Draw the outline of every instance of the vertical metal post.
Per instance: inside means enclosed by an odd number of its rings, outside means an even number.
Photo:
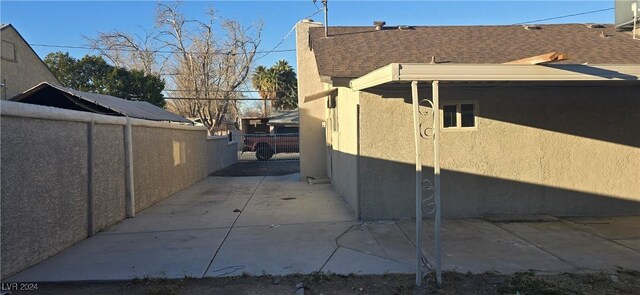
[[[420,138],[421,138],[419,111],[418,82],[413,80],[411,84],[412,96],[414,132],[415,154],[415,191],[416,211],[415,210],[416,223],[416,286],[420,287],[422,282],[422,212],[422,163]]]
[[[355,211],[354,209],[355,217],[355,222],[360,221],[361,211],[361,203],[360,192],[361,194],[360,185],[360,160],[361,156],[360,145],[360,104],[356,104],[356,146],[357,144],[356,151],[357,155],[356,160],[356,192]]]
[[[124,130],[125,156],[125,188],[126,196],[125,201],[126,217],[131,218],[135,217],[135,200],[134,187],[133,164],[132,131],[131,123],[129,117],[127,117],[127,121]]]
[[[323,0],[322,3],[324,7],[324,27],[325,37],[328,37],[328,0]]]
[[[440,129],[439,96],[439,81],[433,81],[432,85],[434,129],[434,140],[433,144],[434,158],[434,178],[435,200],[435,252],[436,280],[439,285],[441,282],[441,194],[440,171]]]
[[[87,178],[88,182],[87,217],[87,224],[88,236],[90,237],[95,234],[94,221],[94,128],[95,124],[94,120],[91,120],[88,125],[87,152]]]

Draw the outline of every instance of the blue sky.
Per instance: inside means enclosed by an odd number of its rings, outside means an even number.
[[[372,25],[373,20],[384,20],[390,25],[482,25],[495,24],[504,25],[614,7],[614,0],[597,1],[345,1],[329,0],[329,25]],[[134,33],[141,33],[141,28],[153,30],[156,1],[92,1],[88,2],[72,1],[65,2],[55,1],[36,2],[32,1],[4,1],[0,3],[0,17],[2,23],[12,23],[29,43],[78,46],[87,45],[82,36],[95,36],[98,31],[109,31],[114,29]],[[260,50],[269,51],[289,32],[296,22],[318,10],[311,0],[299,1],[186,1],[183,5],[183,12],[190,18],[204,18],[205,9],[209,6],[213,7],[220,17],[236,19],[248,25],[260,18],[264,22],[263,40]],[[541,23],[613,23],[614,10],[548,21]],[[72,56],[79,57],[91,52],[83,49],[57,48],[32,46],[43,59],[49,52],[69,51]],[[271,53],[257,62],[269,66],[279,59],[285,59],[295,66],[295,52]],[[295,49],[295,36],[293,32],[277,49]],[[322,21],[324,16],[320,12],[312,18],[317,21]]]

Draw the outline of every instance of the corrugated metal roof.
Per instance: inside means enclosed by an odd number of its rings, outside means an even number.
[[[132,101],[112,96],[85,92],[72,89],[44,82],[11,99],[15,101],[20,101],[33,96],[43,89],[48,88],[52,88],[71,95],[77,98],[94,104],[101,107],[111,110],[116,113],[129,117],[143,119],[158,121],[166,121],[192,123],[185,118],[167,111],[164,109],[151,104],[145,101]]]

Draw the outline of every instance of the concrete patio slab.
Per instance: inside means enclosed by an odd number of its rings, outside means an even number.
[[[619,216],[615,217],[571,217],[565,219],[567,223],[588,232],[607,239],[640,239],[640,216]]]
[[[506,274],[522,271],[531,270],[542,273],[550,273],[576,271],[574,267],[533,245],[521,239],[489,222],[477,219],[466,219],[462,220],[443,220],[442,231],[442,266],[444,270],[454,270],[460,272],[468,272],[479,273],[489,271],[495,271]],[[423,238],[424,244],[423,248],[430,264],[434,264],[434,222],[424,220],[423,225]],[[409,222],[401,222],[400,226],[410,239],[415,242],[415,223]]]
[[[205,276],[209,277],[226,276],[236,276],[245,273],[256,275],[268,274],[281,275],[300,273],[310,273],[319,271],[337,247],[335,239],[351,227],[352,222],[340,222],[338,223],[319,223],[272,226],[246,227],[236,227],[229,235]]]
[[[54,256],[10,278],[9,281],[26,282],[101,280],[126,280],[135,278],[154,277],[170,278],[199,277],[204,273],[215,250],[222,242],[227,230],[223,229],[210,229],[206,230],[191,230],[145,233],[97,235],[82,241]]]
[[[410,221],[353,223],[353,211],[329,184],[313,185],[298,181],[300,174],[273,177],[209,177],[99,234],[80,242],[56,255],[12,277],[11,281],[45,282],[50,281],[119,280],[148,277],[174,278],[214,276],[236,276],[245,273],[256,275],[268,274],[277,275],[322,271],[339,273],[378,274],[389,272],[412,273],[415,269],[415,223]],[[504,273],[532,270],[547,273],[614,269],[619,266],[638,269],[640,239],[637,235],[640,217],[622,218],[562,219],[558,222],[509,222],[492,223],[482,219],[443,220],[443,269],[464,272],[498,271]],[[424,220],[424,249],[430,264],[434,263],[433,221]]]
[[[631,249],[636,251],[640,252],[640,239],[620,239],[618,240],[612,240],[615,242]]]
[[[618,267],[637,269],[640,267],[640,253],[595,235],[575,228],[562,222],[545,222],[543,223],[522,223],[500,224],[500,226],[530,242],[568,263],[577,267],[582,270],[593,271],[616,269]]]
[[[400,229],[395,222],[369,222],[355,226],[338,239],[338,245],[342,247],[363,253],[411,265],[415,262],[415,247],[404,234]]]
[[[264,177],[239,177],[233,178],[209,177],[174,195],[137,214],[136,218],[126,219],[106,230],[105,233],[150,232],[156,231],[197,229],[230,227],[239,214],[233,210],[243,207],[261,182]]]
[[[357,251],[341,247],[340,247],[333,255],[322,269],[323,272],[341,274],[374,274],[397,273],[415,273],[415,267],[411,265],[375,256],[370,255]]]
[[[255,226],[277,224],[287,224],[353,221],[353,213],[342,198],[334,191],[331,185],[312,185],[298,181],[299,174],[275,177],[267,177],[262,183],[238,220],[235,226]]]

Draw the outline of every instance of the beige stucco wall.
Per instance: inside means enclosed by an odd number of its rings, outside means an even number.
[[[339,87],[336,102],[337,108],[327,110],[327,141],[331,143],[331,147],[332,151],[328,154],[330,163],[328,167],[331,177],[332,183],[338,192],[354,209],[358,208],[358,158],[353,156],[358,154],[358,116],[359,92],[343,87]],[[355,214],[358,215],[357,209]]]
[[[60,83],[25,41],[24,41],[11,25],[3,29],[0,33],[0,39],[15,44],[15,49],[16,61],[11,61],[0,58],[0,77],[1,81],[4,85],[0,92],[0,99],[8,99],[42,82],[48,82],[56,85],[60,85]]]
[[[297,69],[298,79],[298,99],[300,122],[299,128],[300,132],[300,162],[301,178],[304,179],[308,176],[320,178],[327,176],[327,164],[325,131],[323,125],[325,114],[326,98],[316,100],[308,103],[304,103],[304,97],[325,90],[328,86],[321,82],[316,63],[315,57],[309,42],[309,28],[315,26],[322,26],[317,23],[300,22],[296,26]]]
[[[475,131],[443,131],[441,148],[443,217],[469,217],[493,214],[613,215],[640,214],[640,134],[636,131],[640,123],[640,102],[637,98],[640,86],[577,86],[569,87],[507,86],[470,88],[443,86],[440,92],[443,103],[455,100],[476,100],[479,104],[479,128]],[[362,92],[360,96],[360,134],[359,185],[362,219],[410,218],[414,213],[414,150],[409,84],[385,92],[377,91]],[[432,146],[430,141],[423,140],[422,147],[426,176],[432,177]],[[431,89],[421,89],[421,97],[431,98]],[[345,149],[345,156],[357,157]]]

